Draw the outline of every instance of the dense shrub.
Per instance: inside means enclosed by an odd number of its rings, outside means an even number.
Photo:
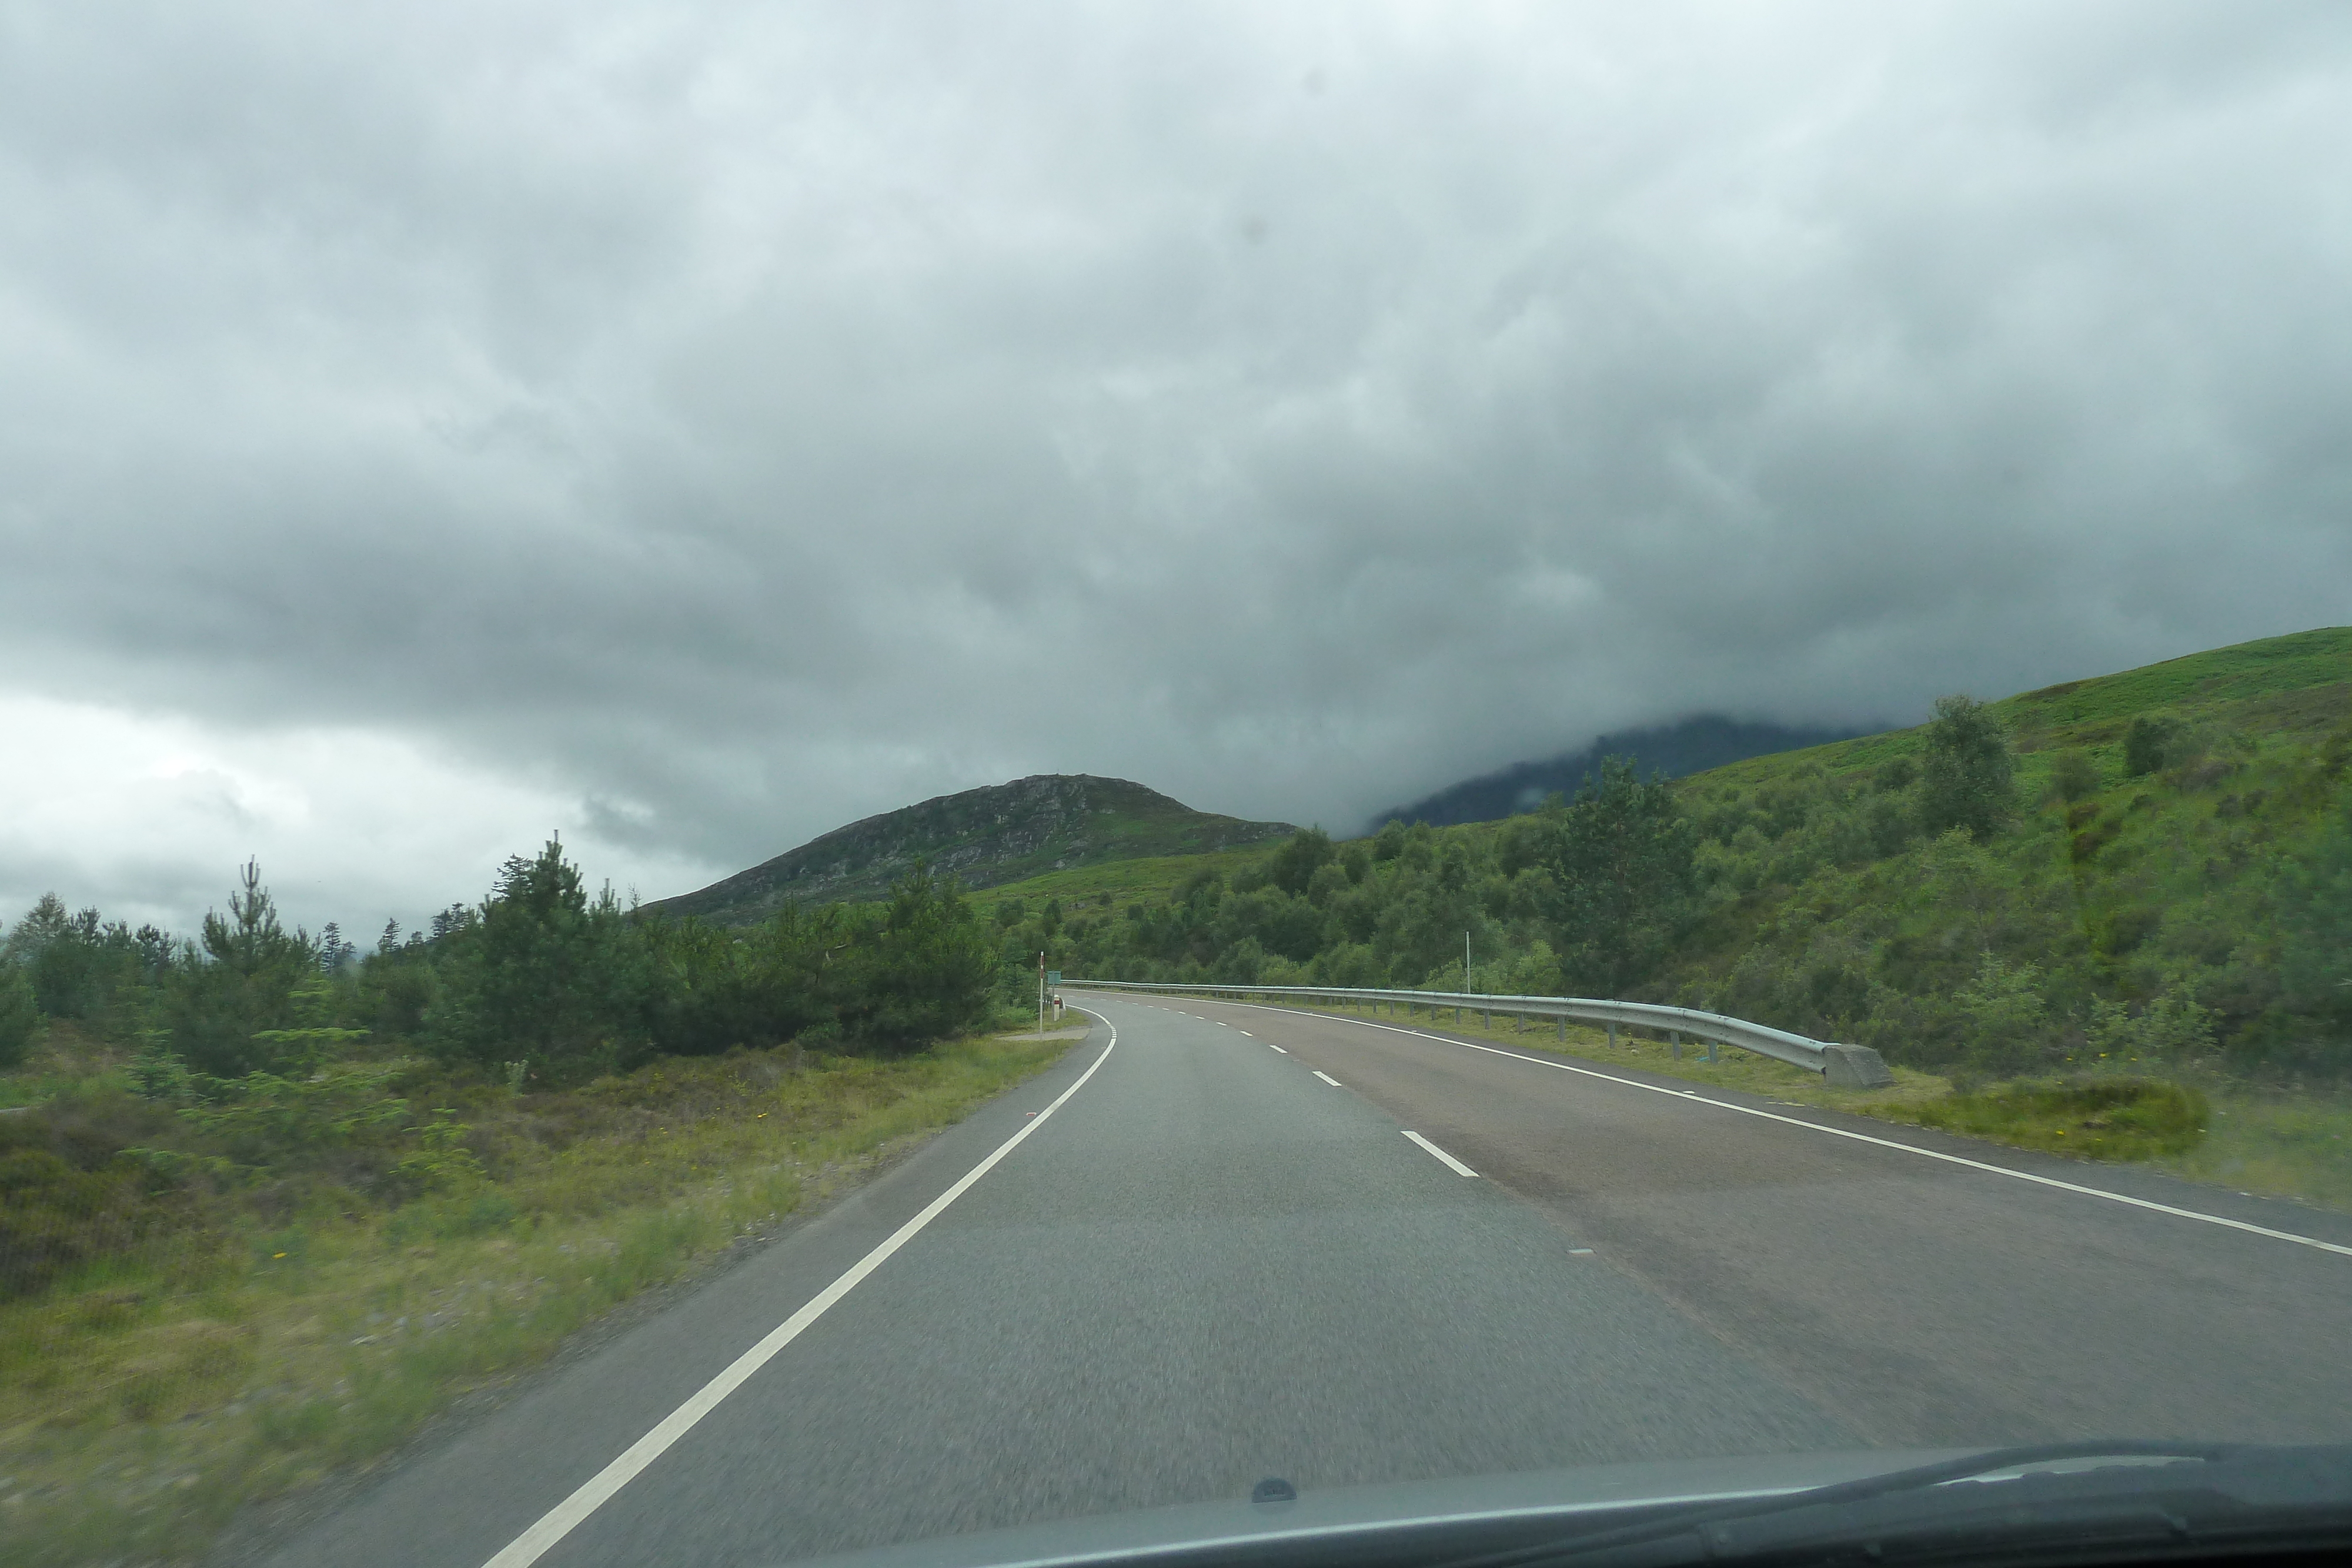
[[[1629,759],[1605,758],[1598,780],[1579,792],[1573,802],[1549,812],[1549,835],[1538,852],[1538,864],[1552,877],[1552,915],[1563,968],[1572,982],[1598,995],[1619,995],[1652,972],[1692,915],[1696,882],[1695,832],[1664,779],[1642,782]]]
[[[2051,772],[2051,786],[2060,799],[2069,802],[2078,801],[2096,793],[2100,789],[2102,783],[2096,763],[2086,751],[2077,747],[2061,751],[2053,761]]]
[[[194,1230],[200,1218],[188,1196],[131,1153],[134,1145],[170,1122],[163,1111],[120,1091],[100,1088],[63,1094],[33,1110],[0,1117],[0,1301],[37,1292],[72,1270],[123,1253],[161,1233]]]
[[[2352,810],[2338,815],[2305,856],[2292,858],[2281,864],[2278,899],[2281,942],[2280,977],[2285,1001],[2300,1012],[2340,1030],[2352,1029]]]
[[[35,991],[18,966],[0,960],[0,1070],[16,1067],[24,1061],[39,1027],[40,1019]]]
[[[2125,771],[2128,778],[2140,778],[2156,772],[2168,765],[2169,755],[2183,727],[2179,720],[2166,715],[2144,714],[2134,717],[2127,729],[2125,743]]]
[[[1959,827],[1980,840],[1990,837],[2008,820],[2015,805],[2015,765],[2008,737],[1995,714],[1964,694],[1937,698],[1922,763],[1920,810],[1923,827],[1931,834]]]

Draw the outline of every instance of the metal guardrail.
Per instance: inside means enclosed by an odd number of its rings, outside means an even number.
[[[1568,1020],[1607,1025],[1612,1047],[1618,1026],[1639,1027],[1736,1047],[1822,1074],[1834,1086],[1881,1087],[1895,1082],[1879,1053],[1871,1048],[1816,1040],[1731,1017],[1679,1007],[1599,999],[1324,987],[1203,985],[1069,979],[1064,988],[1244,998],[1259,995],[1340,1005],[1349,1001],[1396,1008],[1465,1010],[1558,1019],[1563,1040]]]

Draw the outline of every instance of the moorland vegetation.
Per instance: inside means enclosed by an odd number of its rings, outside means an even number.
[[[191,940],[42,900],[10,929],[0,959],[0,1500],[13,1563],[191,1556],[241,1508],[383,1453],[465,1392],[514,1373],[635,1291],[678,1278],[921,1133],[1046,1063],[1064,1045],[971,1038],[994,1019],[995,945],[953,883],[916,871],[878,904],[786,911],[749,932],[632,915],[550,843],[540,855],[509,859],[485,901],[444,910],[423,933],[387,927],[373,950],[283,926],[256,866]]]
[[[1070,975],[1139,980],[1392,987],[1667,1000],[1878,1048],[1890,1061],[1972,1082],[2127,1063],[2210,1069],[2264,1082],[2342,1081],[2352,1067],[2352,632],[2334,629],[2253,643],[1990,703],[1948,696],[1927,726],[1745,762],[1675,781],[1646,779],[1612,760],[1577,793],[1511,820],[1443,829],[1391,821],[1370,838],[1339,843],[1311,829],[1257,856],[1202,866],[1158,899],[1127,899],[1066,875],[1045,900],[1021,883],[999,890],[992,909],[1006,963],[1043,948]]]

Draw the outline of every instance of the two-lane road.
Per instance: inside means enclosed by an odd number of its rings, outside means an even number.
[[[547,1375],[509,1406],[421,1456],[278,1552],[289,1565],[512,1564],[547,1540],[545,1564],[751,1563],[1079,1514],[1242,1496],[1266,1474],[1308,1488],[1600,1462],[2113,1431],[2343,1437],[2350,1387],[2341,1360],[2352,1259],[2137,1211],[1836,1139],[1541,1064],[1344,1019],[1222,1005],[1088,997],[1105,1020],[1064,1063],[942,1134],[903,1166],[653,1320]],[[714,1403],[691,1401],[765,1335],[771,1348]]]

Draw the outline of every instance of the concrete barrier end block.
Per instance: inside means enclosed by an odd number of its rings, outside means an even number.
[[[1833,1042],[1824,1047],[1825,1081],[1831,1087],[1873,1089],[1893,1086],[1895,1080],[1881,1056],[1874,1048]]]

